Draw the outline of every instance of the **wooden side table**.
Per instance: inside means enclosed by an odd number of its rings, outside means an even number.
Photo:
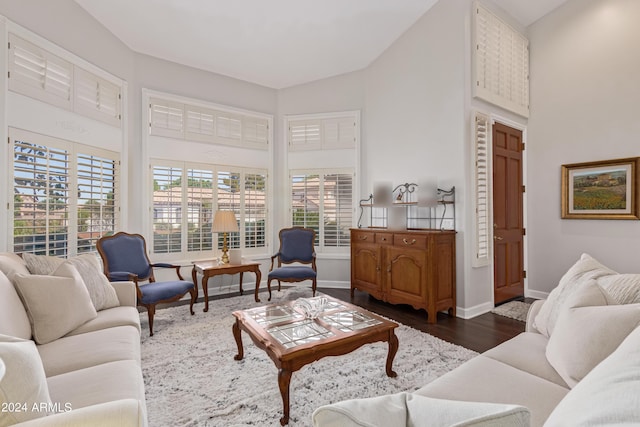
[[[202,283],[202,288],[204,293],[205,307],[203,311],[207,312],[209,307],[208,292],[208,279],[217,275],[223,275],[228,274],[232,275],[238,273],[240,274],[239,286],[241,296],[243,292],[242,284],[244,272],[252,272],[256,275],[255,298],[255,302],[261,302],[258,295],[261,278],[260,263],[256,262],[248,262],[240,264],[218,264],[218,261],[193,261],[192,279],[197,288],[197,273],[203,274]]]

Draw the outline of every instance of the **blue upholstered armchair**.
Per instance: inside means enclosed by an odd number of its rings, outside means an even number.
[[[177,265],[162,263],[151,264],[147,254],[145,238],[139,234],[130,234],[123,232],[119,232],[114,235],[101,237],[96,244],[104,266],[104,273],[110,281],[134,281],[136,288],[138,305],[144,306],[148,312],[150,336],[153,336],[153,322],[156,304],[176,301],[183,297],[188,291],[191,295],[190,308],[190,314],[194,314],[193,305],[197,298],[197,287],[190,281],[185,281],[181,275]],[[153,267],[162,268],[174,268],[179,280],[156,282]]]
[[[279,233],[280,247],[278,252],[271,257],[271,265],[268,277],[267,283],[269,294],[269,300],[271,300],[271,280],[278,280],[278,292],[281,288],[281,282],[298,282],[306,280],[312,280],[312,286],[313,296],[315,296],[317,271],[316,264],[316,256],[314,248],[315,234],[315,230],[308,228],[295,227],[289,228],[281,229]],[[274,269],[274,263],[277,258],[277,268]],[[281,264],[288,264],[284,266]]]

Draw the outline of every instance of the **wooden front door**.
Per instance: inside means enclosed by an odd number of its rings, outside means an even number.
[[[496,304],[518,296],[524,296],[524,260],[523,193],[522,152],[524,148],[521,131],[496,122],[493,126],[493,185],[494,285],[494,300]]]

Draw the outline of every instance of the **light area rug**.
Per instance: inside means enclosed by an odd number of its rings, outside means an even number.
[[[254,303],[253,294],[210,301],[209,312],[202,312],[203,304],[195,305],[196,314],[191,317],[187,305],[157,310],[154,321],[154,337],[148,337],[147,313],[141,313],[142,329],[142,363],[149,422],[149,426],[279,426],[279,420],[282,415],[282,401],[278,386],[276,367],[263,350],[258,349],[243,331],[244,359],[236,362],[237,347],[232,333],[233,311],[265,304],[266,297],[262,294],[263,303]],[[404,391],[413,391],[475,356],[475,352],[449,343],[401,324],[396,330],[399,341],[399,348],[392,367],[399,375],[395,378],[386,377],[385,366],[388,348],[387,343],[368,344],[345,356],[327,357],[312,363],[293,373],[290,386],[290,426],[312,426],[311,414],[317,407],[346,399],[370,397]],[[274,291],[272,302],[309,295]]]
[[[527,313],[530,307],[529,303],[518,301],[511,301],[504,304],[498,306],[491,310],[492,313],[524,322],[526,322]]]

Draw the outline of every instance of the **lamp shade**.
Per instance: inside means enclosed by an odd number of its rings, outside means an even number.
[[[234,212],[232,211],[224,211],[220,210],[216,211],[214,219],[212,228],[212,232],[238,232],[239,230]]]

